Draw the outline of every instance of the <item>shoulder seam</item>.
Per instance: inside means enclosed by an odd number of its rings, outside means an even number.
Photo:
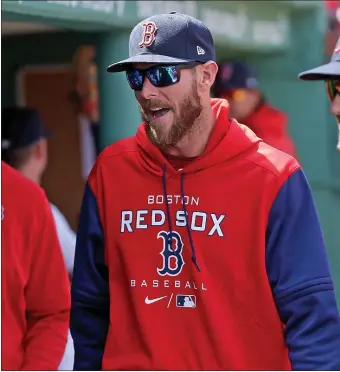
[[[248,158],[245,159],[251,162],[259,167],[260,167],[268,171],[273,174],[276,178],[279,178],[279,174],[278,174],[272,170],[268,167],[253,160]],[[301,169],[301,165],[299,164],[297,164],[292,170],[290,173],[291,174],[295,173],[297,170]]]

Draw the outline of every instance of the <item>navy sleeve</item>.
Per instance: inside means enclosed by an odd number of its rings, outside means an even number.
[[[285,326],[284,333],[291,363],[293,370],[340,370],[340,321],[322,233],[315,206],[309,185],[302,170],[297,170],[283,185],[273,204],[269,217],[266,240],[266,260],[267,272],[280,317]]]
[[[75,355],[74,360],[74,370],[102,370],[102,359],[104,351],[109,323],[109,298],[108,271],[104,257],[104,239],[96,201],[91,189],[87,184],[82,204],[80,219],[77,233],[77,237],[75,259],[71,291],[71,310],[70,329],[74,344]]]

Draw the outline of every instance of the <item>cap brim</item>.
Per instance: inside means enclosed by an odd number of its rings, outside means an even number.
[[[329,63],[310,70],[306,71],[303,72],[298,75],[299,79],[304,80],[316,81],[317,80],[325,80],[332,79],[340,77],[340,63],[336,62],[331,62]]]
[[[116,63],[112,64],[107,68],[107,72],[112,72],[110,73],[126,71],[133,64],[141,63],[162,64],[170,64],[189,63],[195,61],[191,59],[180,59],[162,55],[145,54],[141,55],[138,55]]]

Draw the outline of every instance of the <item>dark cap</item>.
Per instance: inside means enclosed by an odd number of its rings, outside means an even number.
[[[338,79],[340,76],[340,36],[339,38],[333,52],[330,62],[321,66],[315,68],[301,73],[297,76],[302,80],[327,80]]]
[[[207,27],[199,20],[187,15],[174,12],[168,14],[163,14],[157,15],[147,18],[134,27],[130,35],[129,46],[129,58],[125,60],[110,65],[107,70],[109,72],[118,72],[127,70],[131,64],[138,63],[167,64],[175,64],[195,62],[199,62],[203,63],[216,60],[214,44],[211,33]]]
[[[2,110],[2,116],[1,125],[2,133],[1,146],[2,152],[27,147],[42,138],[49,137],[52,133],[44,129],[41,119],[36,110],[30,108],[20,107],[10,107]]]
[[[258,86],[258,81],[255,73],[248,64],[238,61],[231,61],[229,62],[222,62],[219,66],[219,70],[215,82],[215,90],[218,92],[229,91],[235,89],[256,89]]]

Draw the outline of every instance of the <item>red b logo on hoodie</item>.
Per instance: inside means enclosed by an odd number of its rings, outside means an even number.
[[[153,22],[148,22],[143,24],[143,29],[142,40],[138,45],[141,47],[145,46],[147,47],[151,46],[151,45],[155,39],[155,34],[157,30],[156,24]]]

